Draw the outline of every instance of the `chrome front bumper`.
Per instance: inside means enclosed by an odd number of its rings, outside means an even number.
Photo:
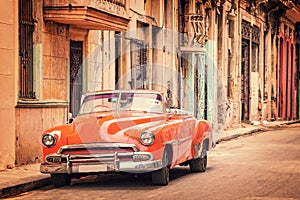
[[[66,173],[71,174],[82,173],[119,172],[142,173],[154,171],[162,168],[162,160],[153,160],[153,155],[149,152],[140,152],[131,145],[130,148],[133,147],[134,151],[132,152],[124,152],[118,153],[118,152],[102,154],[87,154],[81,155],[75,154],[63,154],[63,151],[67,149],[77,149],[84,148],[88,149],[104,147],[115,147],[119,148],[124,147],[129,147],[125,144],[94,144],[90,145],[70,145],[61,147],[58,153],[54,154],[46,155],[46,163],[42,163],[40,166],[40,171],[43,173]],[[132,158],[130,159],[123,159],[125,158]],[[47,161],[47,160],[51,160],[52,162]]]
[[[63,164],[44,164],[44,163],[40,165],[40,171],[43,173],[65,173],[72,174],[79,173],[108,172],[121,172],[140,173],[144,173],[154,171],[162,168],[162,163],[161,159],[156,161],[152,161],[134,162],[120,162],[118,166],[117,166],[110,164],[80,164],[72,165],[71,163]]]

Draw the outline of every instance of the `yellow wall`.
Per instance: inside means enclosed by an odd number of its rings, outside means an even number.
[[[18,36],[16,31],[17,29],[17,20],[16,16],[17,12],[17,1],[1,1],[0,6],[0,37],[2,38],[0,41],[0,108],[0,170],[10,167],[14,167],[15,157],[15,111],[14,111],[16,91],[15,88],[15,69],[17,65],[17,50],[16,45]]]

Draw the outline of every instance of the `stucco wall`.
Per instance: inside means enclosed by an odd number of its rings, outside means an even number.
[[[17,1],[1,1],[0,6],[0,34],[2,39],[0,41],[0,88],[1,86],[0,95],[0,152],[0,170],[4,169],[8,167],[13,167],[15,159],[15,114],[14,110],[15,102],[15,66],[17,66],[17,52],[16,43],[18,35],[16,31],[17,29],[17,23],[15,17],[17,13]]]
[[[34,35],[34,52],[33,59],[35,60],[33,68],[35,72],[35,90],[37,94],[39,94],[37,99],[30,101],[19,101],[15,112],[16,126],[16,164],[19,165],[37,162],[41,161],[41,135],[44,130],[54,126],[60,125],[66,122],[67,111],[69,70],[69,45],[68,30],[66,26],[47,22],[44,23],[40,17],[34,31],[39,31],[39,34]]]
[[[52,99],[58,100],[62,100],[66,101],[68,92],[67,87],[68,79],[67,68],[68,70],[69,41],[67,37],[67,29],[65,25],[61,25],[53,23],[46,23],[43,27],[42,43],[43,45],[43,71],[43,79],[42,98],[43,100],[47,99],[48,100]]]
[[[87,91],[106,90],[111,90],[115,89],[115,68],[114,64],[116,60],[115,53],[115,40],[113,31],[99,31],[91,30],[88,34],[88,49],[87,56],[84,58],[87,69],[86,72],[87,72],[85,77],[87,77],[85,82],[87,85]]]
[[[62,117],[67,113],[66,108],[61,108],[26,108],[16,109],[16,127],[17,125],[16,132],[16,164],[20,165],[37,162],[41,162],[42,151],[41,146],[41,135],[43,131],[49,128],[60,124],[64,124],[66,120]]]

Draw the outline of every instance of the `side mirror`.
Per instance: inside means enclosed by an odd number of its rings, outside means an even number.
[[[74,119],[73,120],[73,116],[72,113],[68,113],[67,118],[67,123],[72,123]]]

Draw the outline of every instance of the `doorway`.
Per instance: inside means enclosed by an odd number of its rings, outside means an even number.
[[[82,68],[83,52],[82,47],[83,49],[83,42],[81,41],[75,41],[71,40],[70,43],[70,111],[75,117],[78,113],[80,108],[80,102],[82,94]]]
[[[249,120],[249,111],[250,105],[249,107],[250,102],[249,100],[250,96],[249,77],[250,73],[249,72],[249,68],[250,64],[249,60],[250,46],[250,42],[251,41],[244,39],[242,41],[242,52],[241,75],[241,104],[242,108],[241,119],[242,120],[244,121]]]

